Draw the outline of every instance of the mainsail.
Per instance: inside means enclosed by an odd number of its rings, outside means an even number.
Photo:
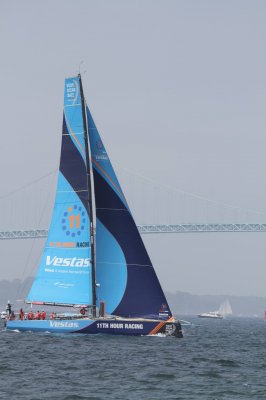
[[[89,305],[93,304],[92,287],[92,274],[90,229],[91,221],[88,205],[89,191],[87,168],[87,151],[85,143],[86,131],[84,135],[84,120],[82,110],[80,77],[65,79],[64,110],[60,166],[59,171],[55,202],[51,223],[48,236],[37,275],[28,296],[28,301],[33,302],[53,304],[66,304]]]
[[[89,110],[87,106],[87,122],[93,169],[96,212],[96,269],[97,293],[97,306],[101,300],[106,303],[107,313],[124,317],[137,317],[161,319],[168,319],[172,315],[166,299],[133,218],[105,148]]]

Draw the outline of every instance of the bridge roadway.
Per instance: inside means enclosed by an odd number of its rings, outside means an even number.
[[[164,225],[138,225],[139,232],[142,234],[146,234],[179,233],[189,233],[232,232],[266,232],[266,224],[199,224],[188,223],[186,224]],[[20,230],[4,231],[0,231],[0,240],[15,239],[23,239],[42,238],[46,238],[48,234],[48,230],[44,229],[34,229],[30,230]]]

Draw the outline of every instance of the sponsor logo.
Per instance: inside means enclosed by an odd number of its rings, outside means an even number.
[[[58,247],[71,248],[76,247],[76,242],[50,242],[50,247]]]
[[[50,327],[57,328],[79,328],[79,324],[77,322],[61,321],[49,321],[50,325]]]
[[[84,231],[86,222],[86,213],[82,206],[75,205],[67,208],[68,209],[63,212],[63,215],[61,221],[61,226],[63,231],[64,231],[66,236],[73,238],[77,237],[81,235],[82,231]]]
[[[51,242],[49,243],[50,247],[56,247],[71,248],[75,247],[82,248],[89,247],[90,245],[90,243],[88,242]]]
[[[90,246],[89,242],[77,242],[77,247],[89,247]]]
[[[53,284],[55,285],[53,286],[56,286],[60,288],[68,289],[70,287],[74,287],[74,284],[70,284],[58,282],[57,282]]]
[[[105,151],[103,144],[101,140],[97,140],[96,143],[96,147],[97,145],[98,150],[103,151]]]
[[[64,258],[55,256],[53,257],[47,256],[46,259],[46,266],[65,267],[88,267],[90,264],[90,259],[88,258],[76,258],[78,257],[70,258]]]
[[[164,302],[161,306],[160,310],[159,311],[159,317],[165,318],[164,319],[169,317],[169,311],[166,304]]]
[[[66,86],[67,97],[70,98],[74,98],[75,96],[76,90],[76,86],[75,88],[74,82],[72,83],[68,83]]]
[[[159,315],[164,314],[168,314],[169,310],[167,309],[167,305],[164,303],[163,303],[160,308],[159,311]]]
[[[108,160],[108,157],[105,149],[103,144],[101,140],[97,140],[96,143],[96,148],[97,146],[95,157],[95,159],[99,161],[104,160]]]
[[[68,100],[74,102],[71,104],[73,104],[77,101],[78,93],[79,93],[78,89],[78,85],[76,81],[73,81],[66,84],[66,96]]]
[[[137,330],[143,330],[143,324],[139,323],[114,323],[100,322],[102,323],[97,323],[97,328],[100,329],[127,329],[132,330],[130,329]]]
[[[105,155],[96,155],[95,158],[97,161],[108,160],[108,157]]]

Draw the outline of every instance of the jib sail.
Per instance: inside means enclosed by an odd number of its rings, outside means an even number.
[[[96,280],[98,284],[97,293],[97,301],[105,301],[107,313],[125,317],[142,317],[160,319],[166,319],[171,317],[171,312],[149,257],[130,211],[103,143],[88,108],[87,109],[87,119],[93,169],[96,212]]]

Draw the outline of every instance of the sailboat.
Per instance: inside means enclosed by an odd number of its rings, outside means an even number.
[[[64,98],[64,108],[60,162],[55,200],[48,236],[41,259],[38,271],[27,298],[26,303],[39,308],[49,306],[56,310],[71,307],[76,313],[53,312],[49,318],[39,319],[8,320],[5,327],[9,330],[49,332],[84,333],[91,334],[100,333],[134,335],[170,335],[182,337],[181,323],[175,320],[155,272],[103,143],[84,98],[81,76],[65,79]]]
[[[210,318],[223,319],[226,315],[230,315],[232,314],[232,310],[231,305],[228,299],[227,299],[220,305],[219,310],[205,313],[199,314],[198,317],[203,318]]]

